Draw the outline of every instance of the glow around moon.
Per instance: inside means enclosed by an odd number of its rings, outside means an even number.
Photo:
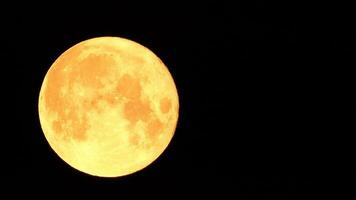
[[[66,51],[55,61],[46,74],[40,91],[38,108],[41,126],[47,140],[54,151],[69,165],[81,171],[92,175],[106,177],[116,177],[133,173],[144,168],[154,161],[167,147],[173,136],[178,118],[179,101],[177,91],[172,77],[168,70],[161,60],[148,49],[137,43],[126,39],[115,37],[100,37],[87,40],[77,44]]]

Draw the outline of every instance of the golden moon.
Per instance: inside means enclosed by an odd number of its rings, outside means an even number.
[[[38,106],[40,123],[46,139],[51,147],[61,159],[76,169],[91,175],[105,177],[115,177],[127,175],[138,171],[146,167],[159,157],[169,144],[174,134],[178,118],[179,102],[177,91],[173,78],[165,65],[155,54],[145,47],[133,41],[117,37],[98,37],[81,42],[70,48],[57,58],[48,71],[43,81],[40,92]]]

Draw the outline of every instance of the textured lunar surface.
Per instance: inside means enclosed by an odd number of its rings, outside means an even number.
[[[42,128],[46,138],[53,150],[66,162],[73,167],[83,172],[93,175],[107,177],[113,177],[125,175],[138,171],[153,162],[164,150],[168,145],[173,136],[178,118],[179,105],[177,91],[172,77],[163,62],[152,52],[139,44],[129,40],[115,37],[100,37],[81,42],[67,50],[55,61],[46,74],[41,89],[39,99],[39,115]]]

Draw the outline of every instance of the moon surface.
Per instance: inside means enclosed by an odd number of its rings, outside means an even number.
[[[179,103],[177,91],[173,78],[165,65],[155,54],[145,47],[133,41],[117,37],[98,37],[81,42],[70,48],[57,58],[48,71],[43,81],[39,96],[38,108],[40,121],[43,132],[52,149],[69,165],[87,174],[104,177],[115,177],[127,175],[143,169],[159,157],[169,144],[174,134],[178,118]]]

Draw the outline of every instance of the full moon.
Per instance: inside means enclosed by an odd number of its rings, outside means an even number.
[[[46,139],[51,147],[61,159],[74,168],[88,174],[103,177],[115,177],[127,175],[138,171],[149,165],[161,155],[170,142],[174,134],[178,118],[179,103],[177,91],[173,78],[165,65],[152,51],[137,43],[127,39],[116,37],[98,37],[81,42],[68,49],[55,60],[45,76],[40,90],[38,107],[40,123]]]

